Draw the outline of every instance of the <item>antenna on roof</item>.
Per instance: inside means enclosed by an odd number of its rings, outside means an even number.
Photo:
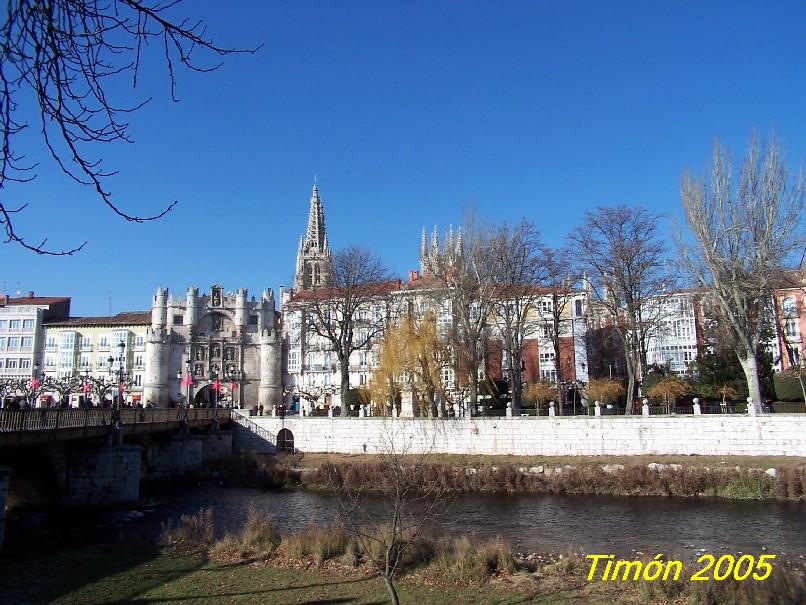
[[[112,304],[111,290],[108,290],[108,317],[109,315],[111,318]]]

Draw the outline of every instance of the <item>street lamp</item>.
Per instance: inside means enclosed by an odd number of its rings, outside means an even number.
[[[40,367],[38,363],[34,364],[33,375],[31,381],[31,391],[29,401],[29,406],[33,408],[36,402],[36,393],[37,389],[42,383],[40,375]],[[41,376],[44,377],[44,371]]]
[[[118,385],[118,396],[117,409],[120,410],[123,406],[123,402],[125,373],[124,360],[125,343],[121,340],[117,345],[119,350],[117,375]],[[115,358],[111,356],[107,359],[109,365],[108,372],[111,378],[113,373]]]
[[[84,392],[84,405],[87,407],[91,407],[92,403],[90,397],[90,380],[89,382],[90,372],[88,368],[84,370],[82,389],[83,394]]]

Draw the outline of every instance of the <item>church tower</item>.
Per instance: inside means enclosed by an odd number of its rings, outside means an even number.
[[[331,284],[332,268],[332,256],[327,237],[323,209],[317,186],[314,184],[311,196],[307,229],[300,241],[297,259],[294,289],[301,290]]]

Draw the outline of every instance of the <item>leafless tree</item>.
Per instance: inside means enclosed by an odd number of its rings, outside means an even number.
[[[569,237],[588,280],[594,301],[604,313],[623,346],[628,382],[626,394],[626,411],[631,413],[637,385],[646,364],[648,343],[651,336],[663,320],[666,310],[662,299],[673,280],[665,259],[665,248],[659,233],[660,216],[641,207],[618,206],[614,207],[601,207],[585,214],[582,225],[572,232]]]
[[[399,422],[385,418],[385,428],[377,446],[376,469],[368,482],[356,485],[346,480],[335,466],[327,466],[325,470],[330,490],[335,494],[348,530],[356,539],[363,555],[379,574],[387,589],[392,605],[400,605],[394,580],[405,567],[405,554],[421,535],[423,529],[444,519],[450,504],[451,496],[443,481],[430,471],[428,457],[432,447],[417,452],[401,432]],[[372,506],[367,497],[377,496],[382,504],[382,512],[378,513],[377,506]]]
[[[554,354],[556,374],[555,383],[558,403],[562,404],[564,400],[562,385],[566,378],[561,357],[561,338],[570,336],[576,351],[577,337],[573,325],[568,319],[568,314],[572,308],[574,297],[578,292],[579,281],[581,277],[571,250],[543,247],[540,261],[544,272],[545,298],[549,301],[548,309],[542,310],[538,317],[545,335],[551,342]],[[558,408],[562,411],[562,405]]]
[[[330,284],[301,291],[297,297],[303,315],[300,333],[306,348],[311,344],[311,336],[318,336],[336,355],[340,369],[340,391],[342,399],[341,414],[345,417],[348,413],[345,399],[350,389],[350,359],[353,352],[368,348],[382,334],[390,311],[390,293],[397,285],[397,281],[391,281],[389,272],[379,258],[371,252],[358,246],[352,246],[334,253],[331,279]]]
[[[55,165],[76,183],[90,186],[113,212],[128,221],[143,222],[160,218],[173,208],[175,201],[154,216],[137,216],[126,211],[112,198],[105,181],[117,172],[104,167],[98,154],[92,155],[98,143],[132,142],[125,116],[143,106],[149,98],[128,106],[117,105],[110,94],[112,81],[129,74],[135,87],[140,67],[147,57],[149,44],[156,44],[163,55],[170,83],[172,98],[176,100],[175,68],[180,65],[191,70],[203,72],[216,69],[220,64],[205,65],[196,61],[198,52],[217,57],[242,52],[253,52],[258,49],[243,50],[218,46],[208,37],[204,23],[177,16],[175,7],[180,0],[9,0],[1,33],[0,60],[0,191],[7,190],[10,183],[25,183],[35,178],[36,163],[28,161],[19,151],[17,141],[28,126],[26,112],[37,104],[38,126],[43,142]],[[13,220],[28,204],[0,199],[0,224],[5,231],[5,243],[12,242],[40,254],[65,255],[79,251],[86,242],[72,249],[57,251],[46,246],[47,240],[32,242],[15,230]]]
[[[502,339],[503,349],[508,359],[507,375],[514,413],[520,411],[523,392],[523,352],[525,340],[542,328],[539,321],[535,321],[535,315],[541,312],[542,293],[539,286],[546,277],[545,268],[541,260],[542,244],[538,230],[532,222],[525,219],[512,226],[505,224],[492,228],[489,251],[492,271],[497,283],[491,301],[491,316]]]
[[[425,269],[437,284],[431,293],[438,310],[451,316],[451,325],[446,334],[449,338],[456,356],[456,368],[468,386],[467,393],[470,405],[476,406],[478,400],[479,388],[478,374],[485,358],[494,294],[497,282],[493,268],[490,231],[477,222],[473,213],[469,211],[456,238],[447,237],[440,249],[437,242],[432,242],[431,251],[424,260]]]
[[[715,301],[718,314],[731,332],[734,349],[743,368],[756,412],[762,411],[759,354],[764,332],[771,318],[768,313],[774,281],[793,251],[802,249],[804,238],[802,215],[805,200],[802,176],[791,177],[775,140],[763,145],[754,135],[750,142],[744,159],[735,178],[729,153],[716,143],[707,176],[696,177],[687,172],[682,177],[681,200],[693,242],[680,242],[680,255],[684,267],[698,284],[708,289]]]

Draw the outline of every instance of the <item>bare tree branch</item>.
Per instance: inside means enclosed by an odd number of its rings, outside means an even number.
[[[21,104],[37,102],[41,137],[53,161],[70,180],[92,188],[108,208],[127,221],[139,223],[160,219],[176,205],[176,200],[155,215],[139,216],[124,210],[111,196],[105,180],[117,172],[104,169],[101,157],[92,157],[91,152],[100,143],[119,142],[132,143],[125,116],[143,106],[149,98],[128,107],[117,106],[107,94],[108,79],[129,71],[136,87],[144,47],[151,41],[161,40],[170,83],[172,99],[176,100],[175,60],[189,70],[204,72],[218,69],[220,63],[207,66],[197,63],[194,57],[200,52],[219,57],[235,53],[254,53],[259,49],[240,49],[218,46],[206,35],[206,28],[201,21],[173,20],[168,15],[179,1],[117,0],[9,0],[0,36],[0,193],[8,189],[9,183],[25,183],[35,179],[36,163],[27,162],[15,149],[16,137],[30,126],[22,115]],[[5,243],[15,243],[38,254],[71,255],[83,248],[86,242],[70,249],[52,250],[46,246],[47,239],[33,243],[14,228],[14,217],[28,205],[0,199],[0,224],[5,232]]]

